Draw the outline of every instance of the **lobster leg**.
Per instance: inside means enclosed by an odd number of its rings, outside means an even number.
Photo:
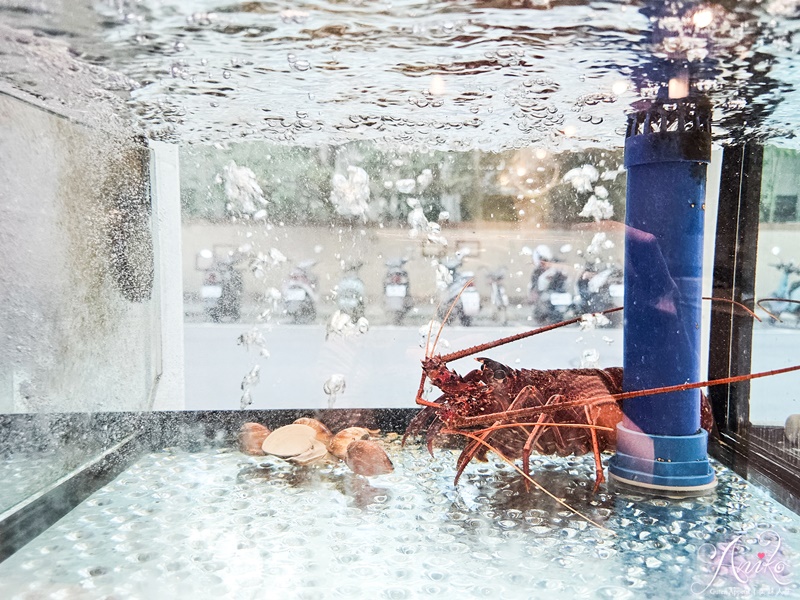
[[[438,416],[436,410],[435,412],[434,407],[438,409],[441,406],[437,403],[431,403],[435,406],[427,406],[419,411],[410,422],[405,432],[401,443],[405,444],[406,439],[411,435],[418,433],[429,426]],[[441,401],[444,397],[440,397],[437,402]]]
[[[502,424],[502,420],[498,420],[491,426],[487,428],[479,434],[477,438],[469,442],[464,449],[458,459],[456,465],[457,469],[454,482],[456,484],[464,470],[471,460],[487,445],[486,442],[497,426]],[[511,403],[509,407],[513,407],[517,404],[523,402],[528,398],[538,394],[538,391],[532,386],[526,386]]]
[[[543,430],[541,424],[546,421],[547,416],[543,414],[539,416],[536,426],[532,430],[527,438],[522,450],[522,469],[524,474],[530,477],[530,456],[533,446]],[[529,482],[525,479],[526,491],[529,490]]]
[[[469,442],[468,443],[457,460],[457,469],[454,480],[454,485],[456,485],[466,467],[477,454],[484,446],[484,442],[491,432],[491,429],[480,434],[476,439]]]
[[[597,493],[601,484],[605,482],[601,458],[596,430],[591,428],[590,430],[591,439],[596,471],[595,482],[593,490],[593,493]],[[594,420],[591,415],[590,408],[587,406],[584,408],[588,425],[589,424],[594,425]]]
[[[433,458],[433,445],[436,438],[441,430],[444,426],[444,423],[440,420],[438,420],[428,427],[426,435],[426,446],[430,454]]]
[[[547,414],[540,414],[537,423],[530,432],[523,447],[522,454],[522,466],[523,472],[530,477],[530,455],[536,442],[544,430],[542,425],[547,419]],[[512,409],[523,394],[527,391],[527,397],[535,397],[539,405],[548,405],[550,401],[542,402],[542,397],[539,391],[532,388],[532,386],[526,386],[520,393],[509,408]]]

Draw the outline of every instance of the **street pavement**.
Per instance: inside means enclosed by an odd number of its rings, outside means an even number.
[[[259,356],[259,348],[238,344],[238,337],[256,327],[248,324],[187,324],[185,330],[186,409],[191,410],[231,410],[240,408],[242,379],[258,364],[260,368],[260,381],[251,387],[252,409],[327,408],[331,398],[323,390],[324,383],[334,374],[344,375],[345,389],[333,399],[336,408],[411,408],[419,385],[424,339],[417,326],[375,326],[365,333],[327,339],[323,324],[259,326],[269,358]],[[622,362],[622,329],[599,329],[581,332],[577,325],[540,334],[481,354],[516,368],[578,368],[585,353],[597,353],[599,367],[620,366]],[[800,374],[794,373],[752,381],[751,386],[751,421],[765,425],[782,425],[789,414],[800,413]],[[754,333],[753,370],[758,371],[773,369],[800,363],[800,330],[758,326]],[[471,327],[449,326],[442,332],[437,352],[446,353],[528,330],[529,327],[492,325]],[[453,362],[451,367],[463,374],[478,366],[472,357]]]

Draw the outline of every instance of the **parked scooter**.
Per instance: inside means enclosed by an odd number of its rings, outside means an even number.
[[[294,323],[311,323],[316,319],[317,287],[318,280],[316,275],[311,272],[311,268],[317,263],[313,260],[299,262],[289,274],[288,279],[282,284],[282,295],[285,311],[292,318]]]
[[[494,319],[504,325],[508,323],[508,315],[509,299],[505,287],[504,281],[506,274],[506,268],[502,267],[497,270],[487,274],[490,282],[491,290],[491,295],[490,299],[494,309]]]
[[[449,273],[450,283],[444,288],[438,312],[438,319],[443,319],[450,310],[449,323],[457,317],[463,326],[471,326],[473,319],[480,313],[480,295],[474,283],[474,272],[459,270],[462,265],[462,258],[445,259],[440,264],[446,268]]]
[[[777,289],[773,291],[771,297],[792,300],[797,302],[784,302],[776,301],[765,303],[765,307],[779,319],[771,318],[769,322],[774,325],[779,323],[795,325],[800,325],[800,291],[800,280],[790,281],[791,275],[800,275],[800,268],[791,260],[787,262],[781,262],[769,265],[776,268],[781,272]]]
[[[574,311],[576,315],[600,312],[623,305],[624,294],[623,275],[622,269],[617,265],[609,264],[599,271],[594,265],[588,265],[578,278],[576,282],[576,293]],[[621,313],[613,313],[606,316],[609,321],[609,325],[616,326],[622,323]]]
[[[533,307],[533,316],[540,324],[551,324],[567,319],[572,313],[574,301],[574,295],[567,290],[567,276],[564,270],[564,266],[557,260],[548,246],[540,245],[531,253],[534,266],[529,287],[529,299]]]
[[[365,316],[365,307],[366,301],[365,288],[365,284],[359,276],[358,271],[364,264],[360,261],[346,263],[343,268],[344,274],[342,278],[336,286],[336,299],[338,308],[341,312],[350,316],[354,322]]]
[[[212,322],[221,322],[225,320],[236,321],[240,319],[243,285],[241,273],[233,267],[232,262],[216,261],[212,267],[205,272],[201,292],[205,313]]]
[[[384,280],[384,301],[386,310],[391,320],[394,325],[401,325],[405,316],[413,306],[413,299],[410,292],[409,276],[404,266],[408,259],[404,258],[397,258],[386,261],[387,271]]]

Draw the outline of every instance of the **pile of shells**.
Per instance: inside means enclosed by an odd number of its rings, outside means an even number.
[[[374,476],[393,472],[393,464],[380,444],[370,438],[378,431],[357,427],[348,427],[334,434],[320,421],[310,418],[299,418],[294,423],[272,430],[257,423],[245,423],[241,428],[238,436],[239,448],[243,453],[256,456],[265,455],[273,455],[304,466],[339,460],[343,460],[354,473],[365,476]]]

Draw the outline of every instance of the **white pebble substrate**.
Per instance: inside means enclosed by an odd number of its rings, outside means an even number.
[[[441,449],[433,459],[419,444],[402,448],[396,438],[384,444],[395,467],[394,473],[368,479],[353,474],[343,464],[301,468],[275,457],[251,458],[229,448],[194,452],[172,449],[146,455],[0,566],[0,598],[33,600],[42,598],[113,599],[235,598],[239,599],[404,598],[632,598],[686,599],[693,584],[702,587],[713,577],[713,565],[702,559],[704,543],[719,547],[739,536],[746,551],[757,552],[760,534],[777,534],[781,541],[780,556],[788,566],[800,567],[800,518],[731,472],[715,464],[720,484],[710,496],[682,501],[640,497],[608,490],[592,495],[593,457],[534,457],[532,469],[548,489],[605,528],[594,526],[534,489],[527,490],[519,475],[499,460],[471,464],[457,486],[452,485],[457,451]],[[763,573],[750,582],[754,594],[763,585],[790,597],[800,593],[796,579],[780,586]],[[723,574],[714,581],[714,589],[735,586],[734,578]]]

